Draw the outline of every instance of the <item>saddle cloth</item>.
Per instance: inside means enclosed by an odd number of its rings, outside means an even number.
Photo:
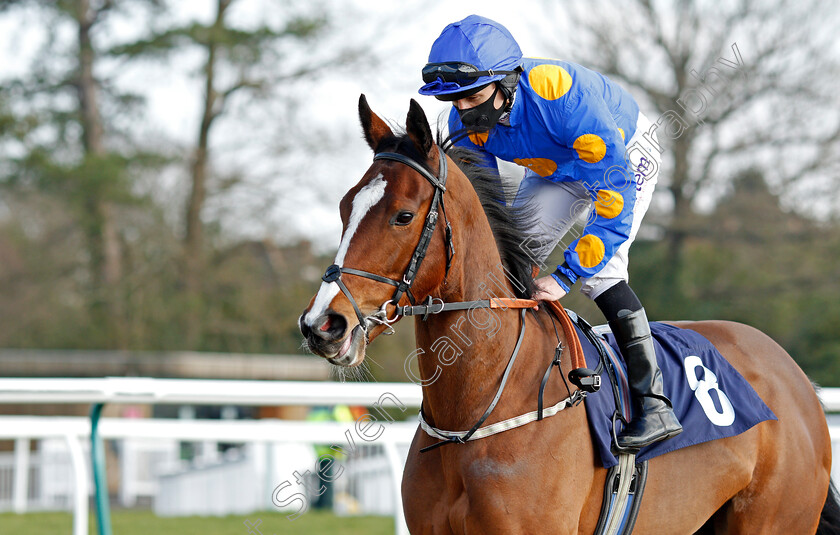
[[[696,444],[737,435],[766,420],[776,420],[776,417],[741,374],[735,370],[706,338],[696,332],[652,321],[651,326],[657,358],[663,377],[665,395],[671,400],[676,414],[684,428],[681,434],[673,438],[650,445],[639,452],[635,461],[642,462],[663,454]],[[595,329],[610,358],[616,371],[618,396],[614,395],[609,374],[602,372],[602,386],[598,392],[588,394],[584,402],[594,442],[604,467],[609,468],[619,463],[611,448],[613,419],[616,409],[616,397],[623,414],[629,415],[630,407],[626,367],[614,338],[606,325]],[[598,350],[585,335],[579,326],[575,324],[588,367],[595,370],[599,362]],[[619,419],[616,423],[616,431],[620,433],[623,426]]]

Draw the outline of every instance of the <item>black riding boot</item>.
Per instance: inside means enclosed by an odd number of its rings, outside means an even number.
[[[617,438],[619,447],[638,449],[658,441],[672,437],[682,432],[682,426],[673,412],[670,400],[664,395],[662,376],[655,357],[654,347],[649,324],[643,308],[633,312],[622,310],[617,318],[609,323],[627,365],[627,369],[630,391],[635,403],[635,407],[642,409]]]

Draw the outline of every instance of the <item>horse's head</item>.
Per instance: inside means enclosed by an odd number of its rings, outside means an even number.
[[[443,205],[447,171],[446,155],[434,143],[430,127],[422,108],[412,99],[406,122],[406,135],[396,136],[385,122],[373,113],[362,94],[359,103],[359,112],[365,138],[375,154],[374,162],[361,179],[343,198],[340,204],[343,233],[335,261],[324,276],[320,289],[300,318],[300,328],[310,350],[339,366],[357,366],[364,360],[366,344],[390,327],[395,304],[405,305],[430,295],[445,279],[451,251],[451,234]]]

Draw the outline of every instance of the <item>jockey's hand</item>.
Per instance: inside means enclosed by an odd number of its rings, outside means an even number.
[[[534,281],[537,288],[533,296],[533,299],[539,301],[555,301],[560,299],[567,294],[552,276],[545,276]]]

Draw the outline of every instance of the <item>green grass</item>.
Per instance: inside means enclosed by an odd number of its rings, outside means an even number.
[[[393,517],[338,517],[329,513],[311,511],[293,521],[289,521],[285,515],[274,512],[260,512],[245,516],[161,518],[149,511],[112,511],[113,535],[250,535],[243,521],[253,522],[261,518],[262,522],[258,529],[264,535],[393,535]],[[72,515],[68,513],[30,513],[21,515],[6,513],[0,515],[0,535],[59,535],[72,533]],[[91,515],[89,533],[96,535],[95,520]]]

